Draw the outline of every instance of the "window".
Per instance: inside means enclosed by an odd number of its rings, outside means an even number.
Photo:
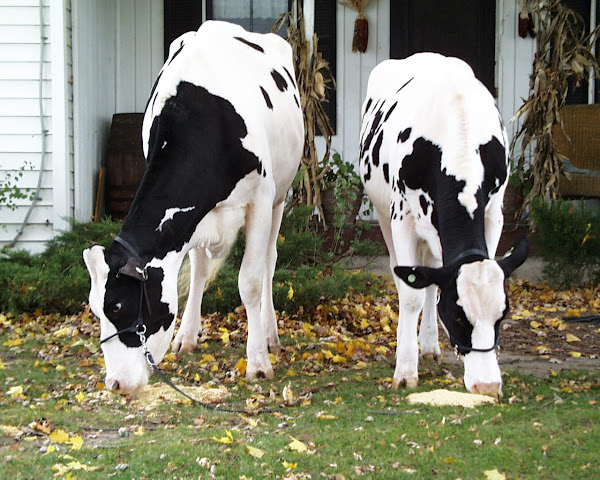
[[[273,25],[280,15],[290,10],[291,6],[289,0],[216,0],[218,1],[207,0],[206,11],[206,19],[222,20],[237,24],[249,31],[260,33],[269,33]]]

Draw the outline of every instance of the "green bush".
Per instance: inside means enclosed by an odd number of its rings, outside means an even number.
[[[545,202],[537,198],[532,204],[532,217],[537,233],[539,244],[544,262],[544,274],[550,284],[555,287],[566,288],[600,283],[600,211],[585,208],[583,202],[557,201]]]
[[[81,304],[87,300],[90,287],[89,276],[82,257],[82,251],[93,244],[108,246],[119,231],[121,224],[107,220],[100,223],[73,223],[71,230],[65,232],[48,242],[46,250],[41,254],[33,255],[23,251],[5,251],[0,260],[0,311],[25,312],[32,312],[39,309],[44,312],[59,312],[65,314],[73,314],[81,309]]]
[[[110,245],[120,230],[121,224],[108,220],[101,223],[73,223],[72,228],[48,242],[46,250],[41,254],[33,255],[23,251],[7,251],[0,259],[0,311],[21,312],[59,312],[63,314],[74,314],[80,310],[82,303],[87,302],[90,285],[89,275],[82,258],[82,251],[93,244]],[[308,311],[326,298],[343,298],[351,287],[359,291],[367,285],[370,292],[380,284],[367,274],[356,274],[326,263],[320,265],[322,238],[306,228],[312,208],[298,207],[285,215],[278,244],[278,260],[274,283],[274,293],[275,307],[280,310],[294,311],[301,307]],[[220,312],[227,313],[232,311],[241,303],[238,291],[238,272],[243,254],[244,240],[241,233],[219,275],[204,295],[203,308],[204,313]],[[290,295],[290,286],[295,294]]]

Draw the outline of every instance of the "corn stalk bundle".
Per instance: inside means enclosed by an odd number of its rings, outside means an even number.
[[[371,0],[346,0],[339,3],[342,5],[357,11],[358,15],[357,19],[355,20],[352,47],[353,52],[359,51],[361,53],[365,53],[368,45],[368,22],[364,14],[364,10]]]
[[[555,147],[553,141],[553,126],[562,124],[559,110],[565,103],[570,81],[574,90],[593,70],[598,78],[599,72],[599,64],[593,53],[600,26],[586,36],[583,20],[580,15],[563,5],[560,0],[540,1],[532,1],[530,8],[537,26],[536,49],[533,64],[533,71],[530,77],[530,95],[514,116],[523,122],[514,140],[513,145],[520,139],[521,143],[521,153],[517,161],[517,172],[523,182],[529,176],[533,187],[523,202],[521,214],[533,198],[553,199],[557,197],[559,178],[563,171],[562,163],[565,158]],[[525,153],[531,145],[534,150],[533,159],[527,165]]]
[[[297,20],[292,12],[285,13],[277,21],[272,28],[273,32],[284,26],[287,32],[287,41],[292,46],[296,78],[300,95],[300,101],[304,119],[305,138],[301,166],[293,186],[292,197],[287,206],[288,210],[297,205],[307,205],[314,206],[323,222],[326,229],[321,203],[321,181],[326,172],[323,166],[324,161],[330,157],[331,138],[334,132],[331,123],[323,106],[325,99],[325,92],[327,88],[335,88],[335,81],[330,71],[328,62],[324,59],[318,49],[318,38],[315,33],[312,40],[313,45],[312,52],[310,44],[306,38],[301,8],[298,4],[298,13]],[[325,141],[325,151],[321,160],[319,160],[315,144],[315,139],[317,128]]]

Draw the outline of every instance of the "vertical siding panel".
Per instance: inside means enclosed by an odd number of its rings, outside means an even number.
[[[133,1],[125,1],[121,0],[118,4],[118,9],[117,20],[118,24],[117,33],[117,56],[118,58],[116,75],[117,79],[117,112],[122,113],[134,112],[136,103],[134,97],[131,93],[135,90],[136,79],[135,70],[136,60],[135,39],[136,35],[135,4]]]
[[[140,112],[144,109],[148,95],[152,87],[151,78],[152,74],[151,67],[151,53],[150,49],[151,41],[151,3],[146,0],[135,0],[136,37],[135,54],[136,52],[135,73],[135,84],[134,93],[136,111]]]

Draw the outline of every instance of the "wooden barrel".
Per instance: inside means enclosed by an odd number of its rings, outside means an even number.
[[[106,203],[107,213],[114,219],[122,220],[126,217],[138,187],[146,169],[145,159],[143,153],[141,134],[143,118],[143,113],[113,114],[108,146],[106,168]]]

